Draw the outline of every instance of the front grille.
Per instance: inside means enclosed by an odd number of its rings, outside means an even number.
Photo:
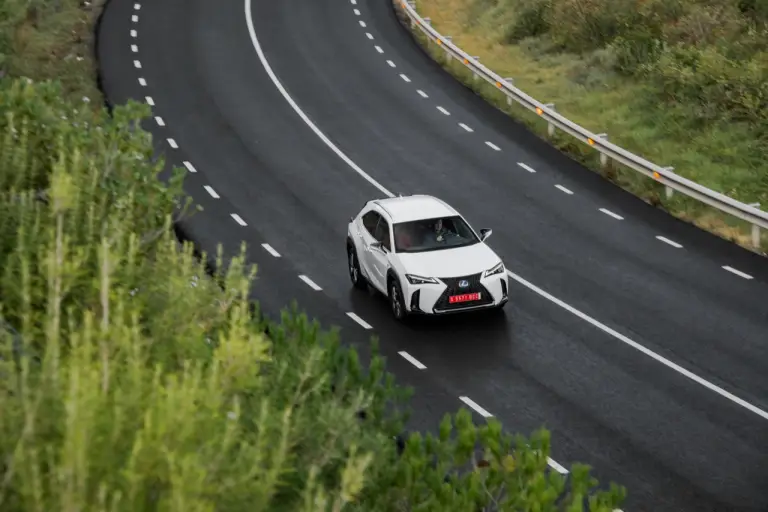
[[[445,278],[437,278],[445,283],[447,287],[435,303],[434,310],[448,311],[480,306],[488,305],[493,303],[493,298],[487,289],[482,285],[480,281],[482,273],[465,276]],[[481,294],[481,300],[477,301],[458,303],[453,304],[449,303],[449,296],[473,293],[479,293]],[[469,286],[465,288],[459,288],[458,283],[462,280],[468,280]]]

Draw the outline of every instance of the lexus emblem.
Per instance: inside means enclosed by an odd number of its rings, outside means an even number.
[[[459,287],[461,288],[465,288],[469,286],[469,282],[466,280],[460,280],[458,284]]]

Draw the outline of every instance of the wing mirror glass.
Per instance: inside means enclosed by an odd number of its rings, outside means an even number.
[[[374,249],[383,250],[383,246],[382,242],[377,241],[373,241],[369,246],[370,249]]]
[[[481,240],[485,241],[486,239],[490,237],[493,232],[492,229],[488,228],[482,228],[484,229],[480,229]]]

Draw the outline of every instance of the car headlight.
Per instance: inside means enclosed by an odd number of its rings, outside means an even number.
[[[505,272],[505,268],[504,267],[503,262],[501,262],[497,264],[497,265],[490,269],[485,271],[483,277],[486,278],[497,274],[501,274]]]
[[[429,277],[424,277],[410,274],[406,274],[406,278],[410,283],[415,285],[422,284],[438,284],[437,280],[433,278]]]

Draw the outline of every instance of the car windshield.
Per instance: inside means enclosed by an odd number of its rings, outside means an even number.
[[[420,220],[393,224],[393,230],[396,251],[404,253],[415,253],[468,246],[479,243],[479,239],[464,220],[459,216],[444,217]]]

